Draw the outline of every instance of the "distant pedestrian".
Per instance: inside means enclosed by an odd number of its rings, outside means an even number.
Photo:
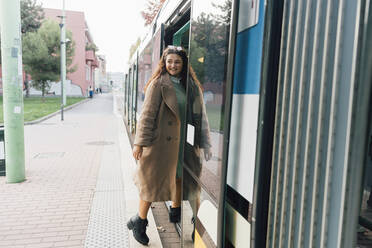
[[[102,88],[100,86],[99,89],[100,94],[102,94]]]
[[[89,86],[89,97],[92,98],[93,98],[93,90],[92,86]]]

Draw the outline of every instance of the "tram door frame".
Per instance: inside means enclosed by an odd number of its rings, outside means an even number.
[[[173,36],[172,45],[177,46],[181,46],[188,52],[189,41],[190,21],[189,21],[185,24],[173,34]],[[181,223],[176,223],[176,228],[182,239],[182,227]],[[187,34],[187,43],[183,43],[182,40],[183,42],[182,38],[184,34]],[[171,203],[171,201],[167,201],[166,204],[168,211],[170,211]],[[162,36],[162,41],[164,38],[162,34]],[[185,125],[184,127],[180,127],[186,129]]]

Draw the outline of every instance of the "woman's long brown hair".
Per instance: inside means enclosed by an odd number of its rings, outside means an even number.
[[[170,54],[175,54],[180,56],[183,62],[183,65],[181,73],[181,83],[186,90],[187,72],[188,59],[186,51],[184,49],[180,49],[172,48],[169,47],[164,50],[160,60],[155,71],[144,87],[144,92],[145,94],[148,87],[148,86],[162,75],[166,73],[167,73],[166,66],[166,61],[165,63],[166,57]],[[191,76],[193,80],[200,89],[202,92],[202,87],[193,69],[189,65],[189,71]]]

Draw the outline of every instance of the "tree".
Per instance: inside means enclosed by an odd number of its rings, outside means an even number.
[[[23,35],[29,32],[36,32],[40,27],[42,21],[44,17],[44,12],[41,3],[39,6],[36,2],[36,0],[21,0],[21,31],[22,35]],[[0,59],[1,57],[1,48],[0,50]],[[0,40],[0,47],[1,45],[1,38]],[[1,58],[0,60],[0,65],[1,63]]]
[[[45,21],[37,32],[30,32],[25,35],[23,39],[23,60],[26,71],[28,71],[32,78],[32,86],[41,91],[44,98],[46,92],[50,89],[50,82],[57,81],[60,77],[60,31],[58,23],[54,21],[48,20]],[[75,71],[75,68],[70,68],[73,60],[75,43],[72,40],[72,33],[67,30],[66,36],[73,42],[68,42],[66,45],[66,56],[67,72],[71,72]]]
[[[229,26],[218,21],[215,16],[209,13],[207,14],[202,12],[193,23],[193,32],[191,44],[191,55],[190,60],[195,71],[201,83],[216,83],[220,84],[223,83],[224,77],[223,73],[226,64],[225,57],[227,50],[225,37],[227,37],[226,33],[229,33]]]
[[[227,0],[221,5],[217,5],[213,3],[212,4],[213,7],[219,9],[219,10],[215,11],[220,14],[216,14],[212,15],[218,23],[222,24],[223,25],[230,25],[231,19],[232,2],[231,0]]]
[[[36,2],[36,0],[21,0],[21,32],[23,35],[29,32],[35,32],[40,28],[42,20],[44,19],[44,13],[41,3],[39,6]],[[24,84],[26,91],[26,97],[29,97],[29,87],[30,89],[28,78],[27,71],[25,71],[26,76]]]
[[[166,0],[148,0],[146,5],[145,10],[141,11],[142,17],[144,18],[145,22],[145,26],[146,26],[150,25],[157,14],[161,8],[165,1]]]
[[[88,51],[93,50],[91,51],[97,52],[99,50],[97,46],[93,43],[90,43],[86,45],[85,50]]]
[[[36,2],[36,0],[22,0],[21,3],[21,30],[22,34],[24,34],[28,32],[34,32],[38,30],[40,28],[42,20],[44,19],[44,12],[41,3],[39,6]]]

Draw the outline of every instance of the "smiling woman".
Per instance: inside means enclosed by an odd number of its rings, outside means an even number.
[[[24,121],[26,122],[33,121],[48,115],[57,111],[60,109],[61,99],[53,97],[48,98],[44,98],[44,100],[40,97],[33,97],[29,98],[24,98]],[[81,97],[68,97],[67,99],[66,106],[69,106],[78,102],[85,99]],[[1,95],[0,100],[0,123],[3,123],[3,99]]]
[[[175,54],[168,54],[166,58],[166,69],[169,74],[176,77],[177,76],[181,73],[183,65],[182,59],[179,55]]]

